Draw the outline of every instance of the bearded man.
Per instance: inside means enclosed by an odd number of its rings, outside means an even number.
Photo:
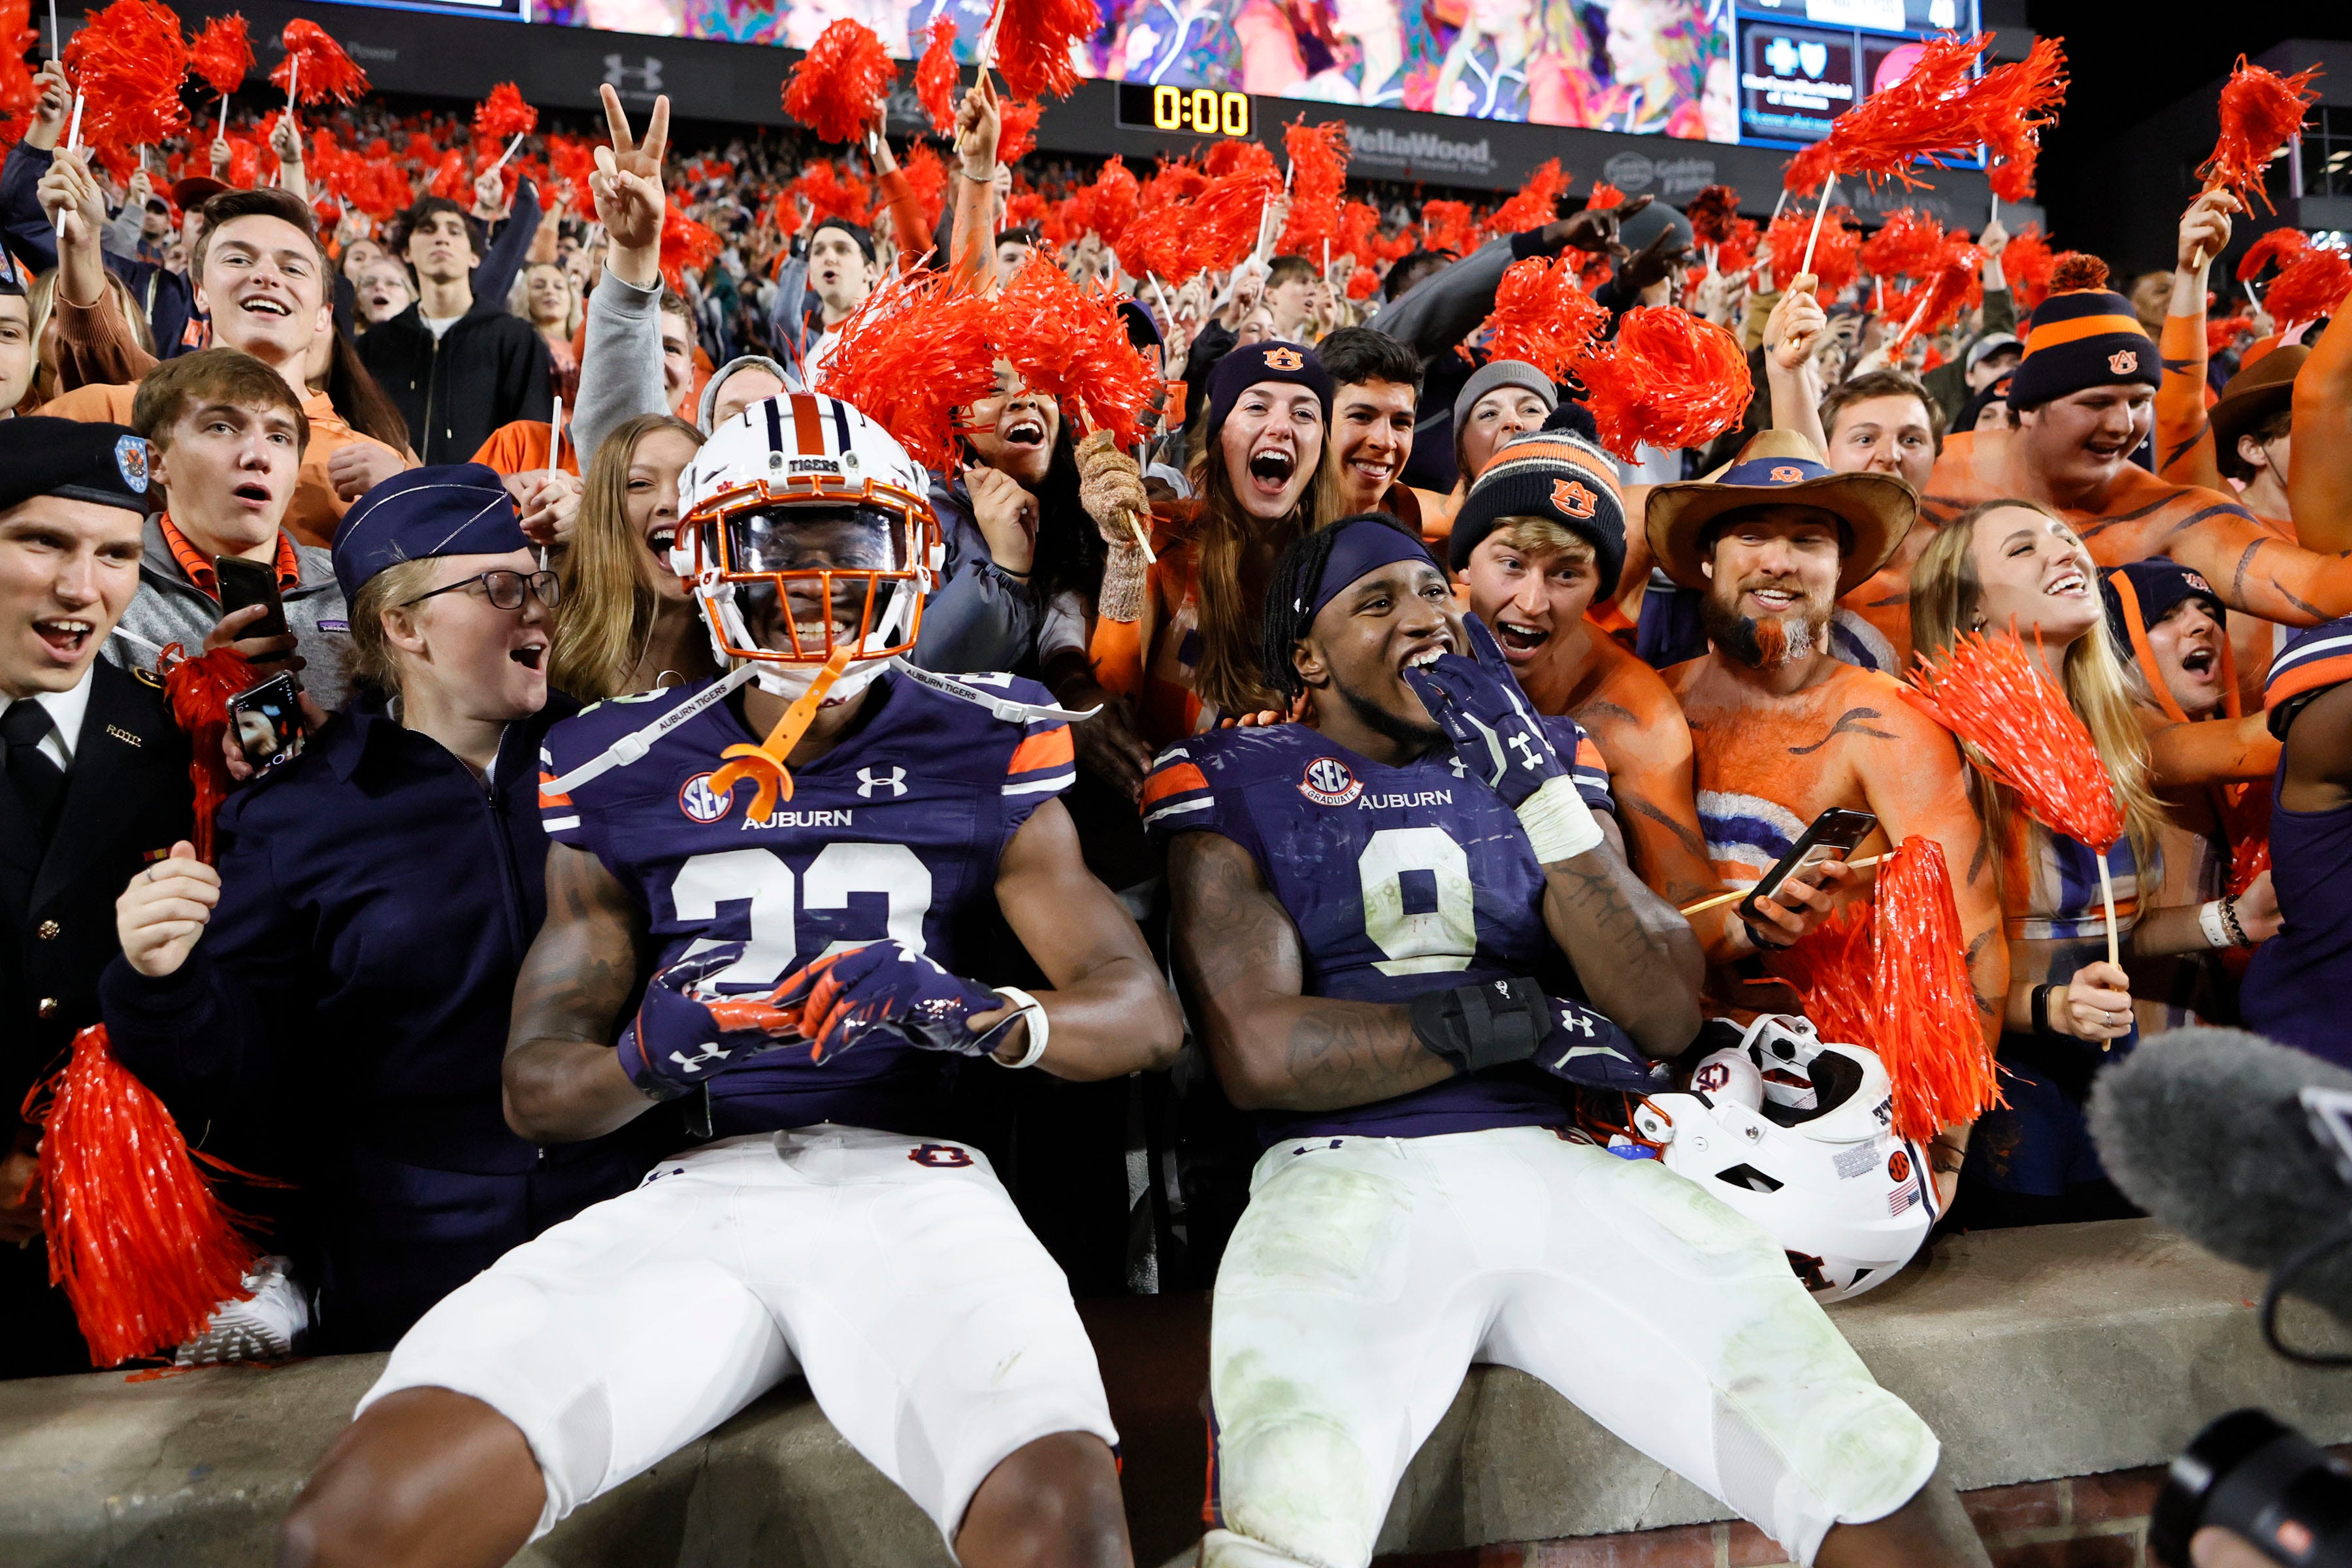
[[[1658,485],[1645,501],[1645,530],[1654,559],[1677,584],[1700,591],[1709,652],[1664,672],[1692,731],[1699,822],[1717,871],[1728,888],[1758,881],[1822,813],[1836,806],[1874,814],[1879,826],[1853,853],[1857,859],[1921,834],[1939,843],[1950,875],[1987,1045],[1997,1040],[2009,964],[1992,868],[1964,784],[1964,766],[1953,737],[1904,700],[1898,680],[1839,660],[1828,635],[1837,599],[1873,575],[1899,547],[1916,517],[1916,495],[1904,479],[1879,472],[1832,473],[1801,436],[1770,430],[1758,436],[1717,481]],[[1720,970],[1711,978],[1717,997],[1740,1007],[1801,1011],[1795,998]],[[1964,1126],[1939,1132],[1931,1151],[1940,1201],[1949,1204],[1967,1142]],[[1734,939],[1764,952],[1789,946],[1787,923],[1748,923]],[[1814,876],[1825,891],[1866,887],[1866,873],[1823,867]],[[1809,900],[1808,932],[1829,902]]]

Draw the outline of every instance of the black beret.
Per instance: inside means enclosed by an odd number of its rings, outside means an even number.
[[[120,425],[35,416],[0,420],[0,510],[7,510],[32,498],[49,495],[123,508],[144,515],[162,510],[164,497],[152,477],[152,448],[146,439]]]

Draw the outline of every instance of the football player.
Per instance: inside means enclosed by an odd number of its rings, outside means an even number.
[[[1030,1067],[1084,1080],[1166,1065],[1179,1043],[1178,1013],[1131,919],[1086,869],[1058,795],[1074,774],[1068,730],[1031,683],[999,675],[968,687],[904,667],[939,542],[920,470],[876,424],[834,399],[796,394],[753,405],[718,430],[685,474],[688,515],[673,556],[706,612],[727,678],[596,705],[550,732],[541,782],[551,910],[518,984],[505,1082],[509,1121],[541,1142],[595,1137],[669,1098],[696,1094],[716,1141],[661,1162],[642,1184],[522,1246],[438,1305],[404,1340],[284,1526],[285,1563],[500,1563],[571,1511],[671,1454],[796,1372],[850,1443],[917,1500],[963,1563],[1126,1564],[1129,1560],[1104,1391],[1066,1283],[977,1149],[930,1135],[929,1095],[945,1075]],[[998,906],[1054,985],[1034,995],[963,977],[963,928]]]
[[[1935,1480],[1938,1443],[1918,1417],[1873,1382],[1766,1232],[1654,1159],[1622,1159],[1570,1130],[1570,1094],[1580,1086],[1640,1093],[1659,1081],[1648,1059],[1682,1052],[1698,1026],[1699,951],[1688,926],[1626,868],[1601,795],[1573,766],[1573,722],[1536,717],[1486,629],[1455,615],[1444,574],[1391,519],[1357,517],[1290,548],[1267,595],[1266,679],[1310,703],[1308,722],[1197,735],[1163,752],[1150,784],[1148,824],[1169,840],[1172,952],[1195,1021],[1230,1097],[1260,1116],[1267,1144],[1216,1282],[1212,1332],[1213,1509],[1203,1568],[1367,1564],[1399,1478],[1476,1360],[1516,1366],[1549,1383],[1620,1436],[1752,1520],[1804,1563],[1984,1563],[1952,1491]]]

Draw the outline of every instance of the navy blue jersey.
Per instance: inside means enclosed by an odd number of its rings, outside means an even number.
[[[646,756],[559,795],[541,791],[542,821],[550,839],[593,852],[641,901],[658,950],[656,970],[730,942],[744,943],[740,958],[706,983],[724,991],[765,992],[817,957],[892,937],[958,973],[957,935],[971,916],[991,913],[999,858],[1021,824],[1075,777],[1070,732],[1055,719],[1017,726],[899,676],[884,675],[852,732],[828,754],[792,772],[793,795],[760,821],[747,818],[750,790],[739,785],[731,801],[714,796],[707,783],[727,746],[756,744],[731,700],[716,703],[655,742]],[[709,1082],[713,1133],[723,1136],[832,1121],[915,1132],[939,1061],[883,1027],[847,1051],[814,1064],[804,1046],[782,1047],[725,1068]],[[703,688],[691,685],[601,702],[551,730],[541,755],[542,782],[560,777]],[[1033,704],[1050,700],[1041,687],[1007,675],[960,677]]]
[[[1304,723],[1213,731],[1168,748],[1156,762],[1144,794],[1146,830],[1163,840],[1191,831],[1216,832],[1244,847],[1298,931],[1305,994],[1391,1004],[1488,979],[1532,975],[1559,995],[1582,994],[1542,919],[1545,876],[1514,813],[1443,747],[1402,768],[1379,764],[1332,742]],[[1557,1122],[1563,1116],[1563,1085],[1532,1068],[1507,1068],[1450,1080],[1373,1104],[1267,1120],[1268,1139],[1319,1134],[1413,1136]],[[1614,810],[1598,749],[1570,718],[1543,721],[1589,805]]]

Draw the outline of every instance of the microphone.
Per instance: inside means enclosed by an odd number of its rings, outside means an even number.
[[[2137,1206],[2224,1258],[2275,1274],[2263,1313],[2264,1335],[2283,1352],[2273,1331],[2277,1295],[2287,1289],[2352,1323],[2352,1072],[2242,1030],[2200,1026],[2155,1036],[2096,1079],[2087,1115],[2095,1143],[2113,1181]]]

